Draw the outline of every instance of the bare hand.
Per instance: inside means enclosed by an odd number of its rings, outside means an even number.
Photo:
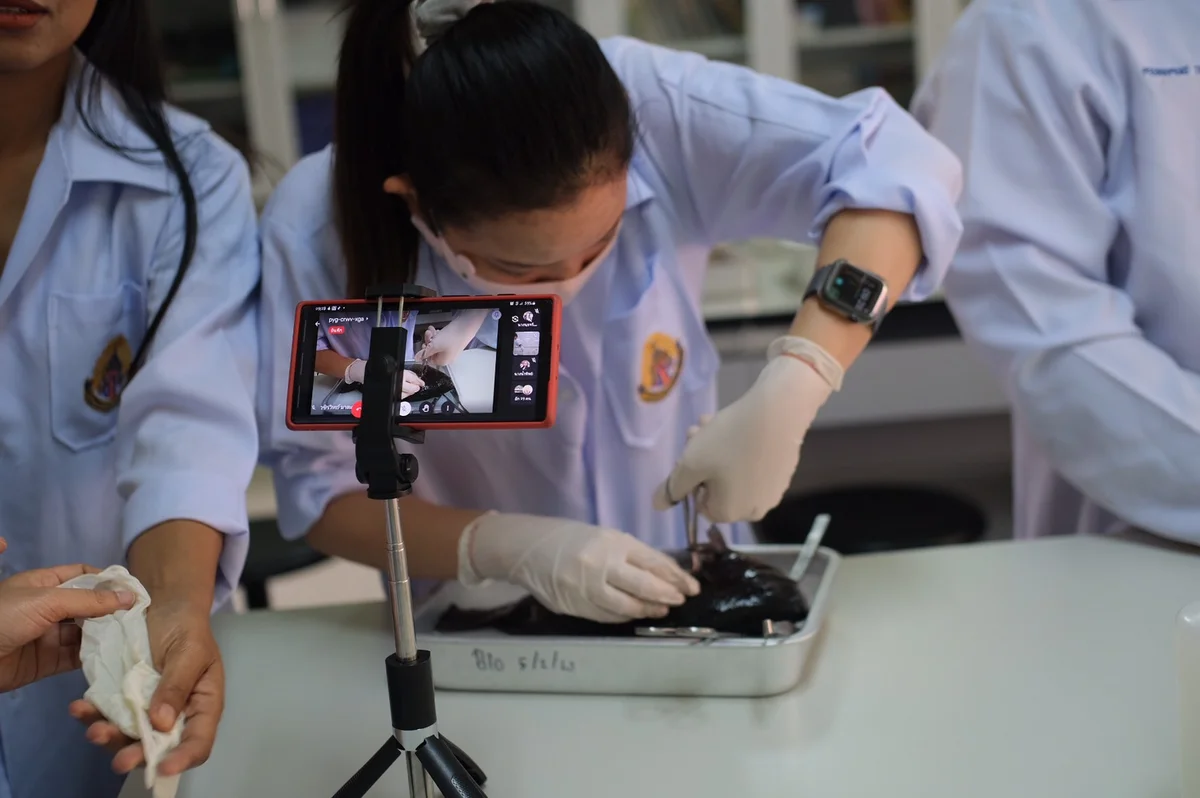
[[[98,569],[83,565],[67,565],[54,568],[27,571],[0,582],[0,692],[12,690],[51,676],[78,669],[81,629],[75,623],[63,623],[74,619],[101,617],[133,606],[136,598],[132,593],[60,588],[63,582],[87,573],[99,573]],[[0,553],[6,548],[6,543],[0,538]]]
[[[152,603],[147,613],[147,622],[156,666],[162,674],[162,679],[151,701],[150,716],[154,728],[165,733],[172,729],[180,712],[184,713],[186,720],[180,745],[164,758],[159,768],[159,775],[172,776],[203,764],[211,754],[224,703],[224,671],[219,651],[212,634],[208,609],[181,602],[162,604]],[[89,726],[87,736],[94,743],[105,746],[115,753],[113,768],[118,774],[126,774],[146,763],[141,743],[129,739],[114,725],[107,721],[89,701],[75,701],[70,708],[71,714]]]

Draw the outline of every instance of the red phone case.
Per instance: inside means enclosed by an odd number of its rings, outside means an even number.
[[[523,422],[408,423],[400,425],[413,429],[429,430],[444,429],[536,429],[553,427],[556,417],[559,352],[559,337],[561,325],[561,298],[553,294],[546,295],[464,296],[435,297],[405,300],[405,306],[425,306],[443,303],[459,303],[465,300],[494,300],[498,303],[520,300],[550,300],[552,304],[552,315],[550,331],[550,370],[545,418],[539,421]],[[306,300],[297,305],[293,333],[292,355],[288,381],[286,423],[289,429],[299,431],[353,430],[358,423],[298,423],[293,420],[292,413],[297,364],[299,358],[298,346],[301,321],[305,307],[318,305],[377,306],[377,300],[340,300]]]

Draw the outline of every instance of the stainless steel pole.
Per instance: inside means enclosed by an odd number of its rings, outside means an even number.
[[[418,652],[415,630],[411,587],[402,532],[399,499],[390,499],[385,502],[388,551],[389,580],[394,637],[397,655],[401,662],[409,663],[417,660]],[[405,750],[405,757],[411,798],[432,798],[434,794],[428,774],[414,751]]]
[[[404,663],[416,661],[418,651],[415,631],[411,588],[401,527],[399,499],[390,499],[385,502],[388,551],[388,561],[390,592],[392,603],[392,614],[397,657]]]

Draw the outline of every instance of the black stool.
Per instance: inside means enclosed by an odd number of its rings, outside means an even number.
[[[832,518],[822,545],[845,555],[977,542],[986,530],[987,520],[982,510],[964,499],[945,492],[925,488],[893,486],[860,486],[789,497],[760,521],[755,530],[763,543],[780,544],[802,543],[816,516],[826,512]]]
[[[269,609],[267,583],[270,578],[297,571],[318,564],[328,558],[324,555],[311,548],[303,540],[287,541],[281,536],[274,520],[260,520],[250,522],[250,543],[248,557],[240,582],[246,593],[248,609]]]

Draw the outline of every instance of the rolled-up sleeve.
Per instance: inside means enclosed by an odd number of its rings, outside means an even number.
[[[698,242],[709,244],[759,237],[779,238],[802,242],[817,241],[832,216],[849,208],[887,210],[914,215],[920,232],[925,259],[902,299],[923,299],[939,286],[962,233],[956,203],[962,185],[958,160],[881,89],[868,89],[837,100],[797,84],[698,56],[622,39],[608,43],[610,56],[629,91],[638,116],[642,144],[663,177],[680,220]]]
[[[321,251],[323,240],[311,227],[302,233],[293,221],[281,218],[284,214],[269,206],[263,217],[261,229],[263,261],[263,303],[261,323],[262,366],[258,394],[258,421],[262,445],[261,461],[273,470],[279,530],[286,539],[302,539],[323,514],[329,502],[340,495],[365,490],[356,477],[354,444],[348,431],[297,431],[287,428],[286,415],[296,307],[300,301],[337,298],[345,294],[344,278],[339,280],[328,252]],[[276,193],[288,190],[287,180]],[[292,176],[293,182],[301,177],[301,173]]]
[[[198,232],[191,264],[157,331],[144,364],[124,392],[118,424],[118,488],[124,500],[122,531],[125,550],[146,530],[170,520],[192,520],[209,526],[226,535],[216,583],[215,605],[223,604],[237,585],[249,550],[246,493],[257,459],[258,444],[254,414],[254,390],[258,361],[257,294],[260,272],[256,219],[247,166],[238,153],[209,133],[197,135],[179,147],[196,196]],[[149,276],[147,307],[152,314],[162,304],[179,267],[186,225],[182,198],[176,197],[160,234]]]
[[[1125,196],[1125,189],[1110,185],[1105,143],[1124,118],[1118,99],[1122,91],[1073,39],[1081,33],[1060,28],[1042,12],[999,8],[976,14],[959,27],[939,67],[918,94],[913,112],[962,157],[967,177],[962,209],[967,232],[946,282],[946,295],[965,337],[982,353],[1007,390],[1017,419],[1028,428],[1058,472],[1096,503],[1142,529],[1189,542],[1199,541],[1200,494],[1194,477],[1200,472],[1200,378],[1144,337],[1137,320],[1141,312],[1127,293],[1109,282],[1110,254],[1120,234],[1120,222],[1105,196]]]

